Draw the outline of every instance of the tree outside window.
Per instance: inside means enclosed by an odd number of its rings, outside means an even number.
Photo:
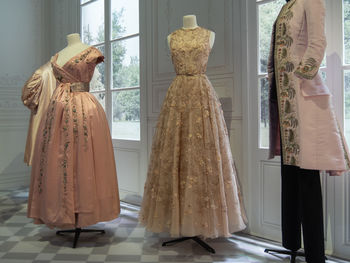
[[[96,46],[104,54],[107,46],[110,50],[111,57],[107,59],[110,63],[111,67],[111,76],[107,76],[105,68],[107,65],[102,63],[97,66],[91,83],[91,91],[100,102],[107,112],[106,105],[110,105],[111,109],[112,139],[140,140],[140,73],[139,50],[139,37],[138,0],[100,0],[91,2],[81,0],[86,4],[81,3],[82,27],[82,40],[87,44]],[[105,26],[109,25],[104,16],[104,2],[109,1],[111,22],[110,23],[110,36],[105,36]],[[105,79],[109,77],[111,80],[110,87],[106,87]],[[99,19],[98,11],[102,13],[103,19]],[[111,102],[106,104],[106,99]]]

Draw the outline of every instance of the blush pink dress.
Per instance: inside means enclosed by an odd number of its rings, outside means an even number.
[[[211,31],[200,27],[193,29],[179,29],[171,34],[170,45],[173,63],[177,74],[168,91],[159,116],[156,133],[153,138],[152,150],[139,220],[151,232],[168,232],[172,237],[185,236],[200,236],[208,238],[223,236],[228,237],[233,233],[244,229],[247,222],[235,167],[230,148],[228,133],[220,103],[210,82],[205,74],[210,50],[209,40]]]
[[[53,94],[45,116],[40,125],[35,147],[28,204],[28,217],[33,218],[36,224],[45,224],[50,227],[67,228],[84,227],[98,222],[112,220],[120,214],[120,204],[114,155],[110,133],[104,110],[95,97],[89,93],[89,83],[91,79],[96,65],[104,60],[99,50],[94,47],[89,47],[73,57],[61,67],[56,62],[58,54],[54,56],[51,62],[54,75],[57,81],[57,87]]]

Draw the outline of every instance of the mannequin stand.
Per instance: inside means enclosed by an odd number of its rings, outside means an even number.
[[[215,254],[216,253],[215,250],[197,236],[193,236],[195,237],[184,237],[169,241],[165,242],[163,242],[162,246],[167,246],[168,244],[177,243],[191,239],[192,240],[196,242],[206,250],[211,253]]]
[[[80,235],[80,233],[96,233],[105,234],[105,230],[86,229],[77,228],[69,230],[61,230],[56,232],[56,235],[62,235],[64,233],[75,233],[74,241],[73,244],[73,248],[76,248],[77,243]]]
[[[297,261],[295,261],[297,256],[305,257],[305,253],[303,252],[294,251],[288,250],[279,250],[269,249],[265,249],[264,252],[270,254],[279,254],[290,255],[290,263],[294,263]],[[274,253],[269,253],[272,252]]]
[[[291,260],[290,263],[294,263],[297,261],[295,261],[297,256],[305,257],[305,253],[303,252],[294,251],[288,250],[279,250],[269,249],[265,249],[265,251],[263,252],[270,254],[280,254],[289,255],[291,256]],[[327,257],[325,257],[325,260],[327,260]],[[269,253],[272,252],[274,253]]]

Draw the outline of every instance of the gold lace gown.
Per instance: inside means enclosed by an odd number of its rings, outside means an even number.
[[[179,29],[172,33],[170,41],[170,48],[172,55],[172,60],[177,74],[168,91],[161,110],[153,140],[152,150],[139,220],[151,232],[168,232],[172,237],[185,236],[201,236],[207,238],[213,238],[221,236],[229,237],[231,233],[243,230],[246,226],[246,218],[234,163],[230,149],[228,134],[220,103],[214,90],[205,73],[210,49],[209,41],[211,32],[206,29],[198,27],[194,29]]]

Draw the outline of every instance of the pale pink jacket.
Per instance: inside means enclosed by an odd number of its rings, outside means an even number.
[[[329,90],[322,80],[318,71],[324,57],[326,45],[326,40],[324,27],[325,19],[325,9],[323,0],[292,0],[290,11],[294,14],[288,22],[289,33],[293,41],[289,48],[290,58],[295,67],[294,74],[291,76],[296,88],[297,107],[299,120],[298,132],[299,143],[300,149],[298,166],[305,169],[343,171],[349,169],[349,152],[342,132],[337,122],[333,107]],[[270,158],[280,154],[280,144],[279,139],[280,133],[278,121],[278,116],[272,112],[270,118],[273,123],[270,124],[270,145]],[[276,84],[274,76],[275,71],[274,66],[274,35],[272,41],[270,57],[268,65],[270,88]],[[270,110],[273,110],[274,101],[270,101],[271,105]]]

